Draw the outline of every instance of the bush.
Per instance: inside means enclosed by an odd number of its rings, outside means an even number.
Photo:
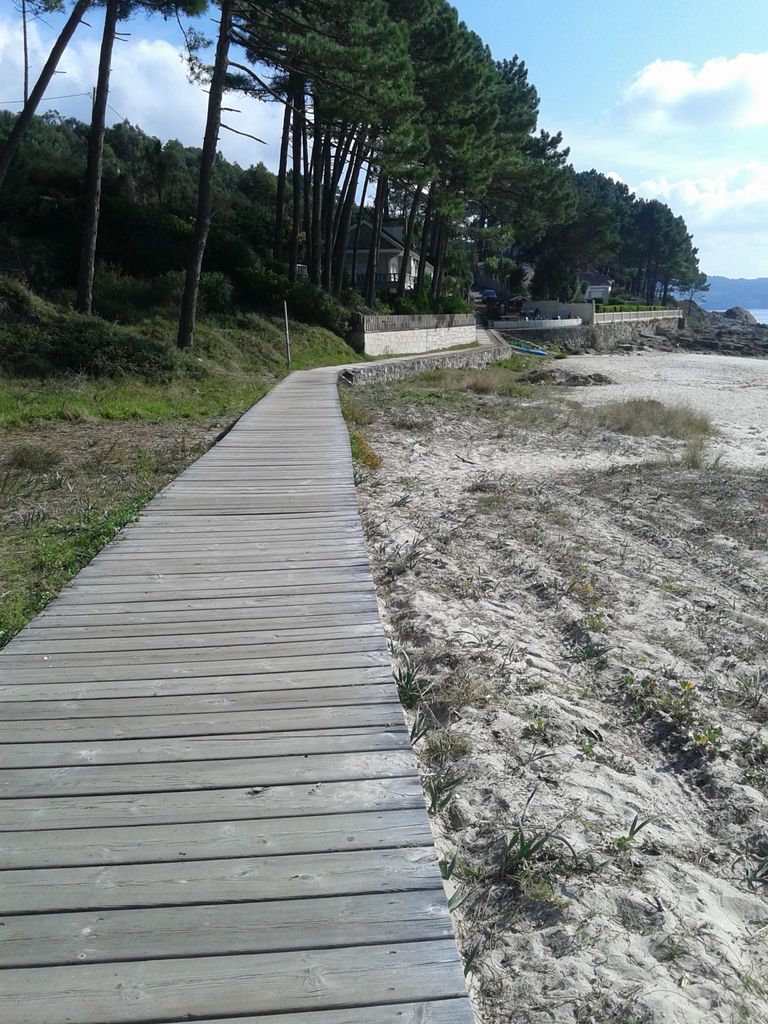
[[[150,278],[137,278],[126,274],[116,267],[98,267],[94,283],[94,310],[100,316],[108,320],[124,323],[137,322],[152,313],[178,311],[184,284],[184,272],[173,271]]]
[[[202,312],[209,313],[231,313],[233,302],[233,285],[230,279],[223,273],[215,271],[201,273],[199,293],[199,307]]]
[[[9,278],[0,276],[0,317],[10,314],[30,314],[33,310],[32,296],[26,287],[19,282]]]
[[[70,373],[81,373],[89,376],[100,377],[133,374],[149,379],[167,379],[180,364],[177,352],[164,343],[106,322],[96,317],[84,317],[74,313],[59,313],[38,325],[0,324],[0,370],[14,376],[42,378]]]
[[[280,316],[283,311],[283,301],[287,301],[289,316],[307,323],[317,324],[326,328],[342,338],[346,337],[350,316],[349,311],[316,286],[306,281],[291,283],[283,276],[268,268],[247,268],[236,273],[239,297],[253,307]]]

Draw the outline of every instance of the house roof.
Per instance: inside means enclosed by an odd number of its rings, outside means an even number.
[[[581,282],[593,287],[606,286],[611,286],[614,284],[614,280],[600,273],[590,271],[581,274],[580,278]]]
[[[396,237],[389,232],[386,228],[382,227],[380,233],[380,251],[390,251],[401,252],[405,249],[403,243]],[[363,230],[361,234],[363,240],[369,239],[373,229],[373,225],[365,218],[362,223]],[[348,251],[351,251],[353,247],[353,241],[351,237],[348,246]],[[368,243],[364,241],[364,248]]]

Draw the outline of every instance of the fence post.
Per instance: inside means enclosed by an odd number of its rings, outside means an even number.
[[[286,357],[286,365],[290,370],[291,360],[291,348],[288,316],[287,305],[287,301],[284,299],[284,315],[285,335]]]

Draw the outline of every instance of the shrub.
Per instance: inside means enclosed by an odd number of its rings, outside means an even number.
[[[323,291],[307,281],[291,283],[286,278],[269,268],[247,268],[236,273],[240,298],[255,308],[277,315],[283,313],[283,299],[287,302],[289,315],[303,322],[322,326],[343,338],[348,334],[349,312]]]
[[[177,311],[183,290],[184,276],[183,271],[172,271],[149,278],[133,277],[124,273],[117,267],[105,266],[97,270],[94,285],[94,311],[105,319],[122,323],[136,322],[153,313]]]
[[[230,279],[224,274],[217,271],[201,273],[199,293],[199,307],[202,312],[211,313],[226,313],[231,312],[233,301],[233,285]]]
[[[0,276],[0,317],[10,314],[30,314],[33,308],[32,297],[27,288],[19,282],[7,277]]]
[[[41,378],[69,373],[80,373],[96,377],[134,374],[150,379],[167,379],[180,363],[176,351],[161,341],[148,338],[137,333],[106,322],[96,317],[85,317],[72,313],[60,313],[37,325],[0,325],[0,370],[16,376]]]

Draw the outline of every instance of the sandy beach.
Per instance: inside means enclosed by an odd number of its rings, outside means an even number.
[[[354,392],[366,439],[383,464],[358,473],[359,497],[382,609],[417,750],[449,893],[455,894],[455,923],[480,1024],[726,1024],[768,1021],[768,465],[768,361],[645,353],[619,356],[583,356],[556,363],[559,369],[607,374],[616,384],[579,388],[533,388],[521,395],[478,374],[446,375]],[[624,433],[592,422],[590,408],[640,397],[707,412],[717,433],[702,439]]]

